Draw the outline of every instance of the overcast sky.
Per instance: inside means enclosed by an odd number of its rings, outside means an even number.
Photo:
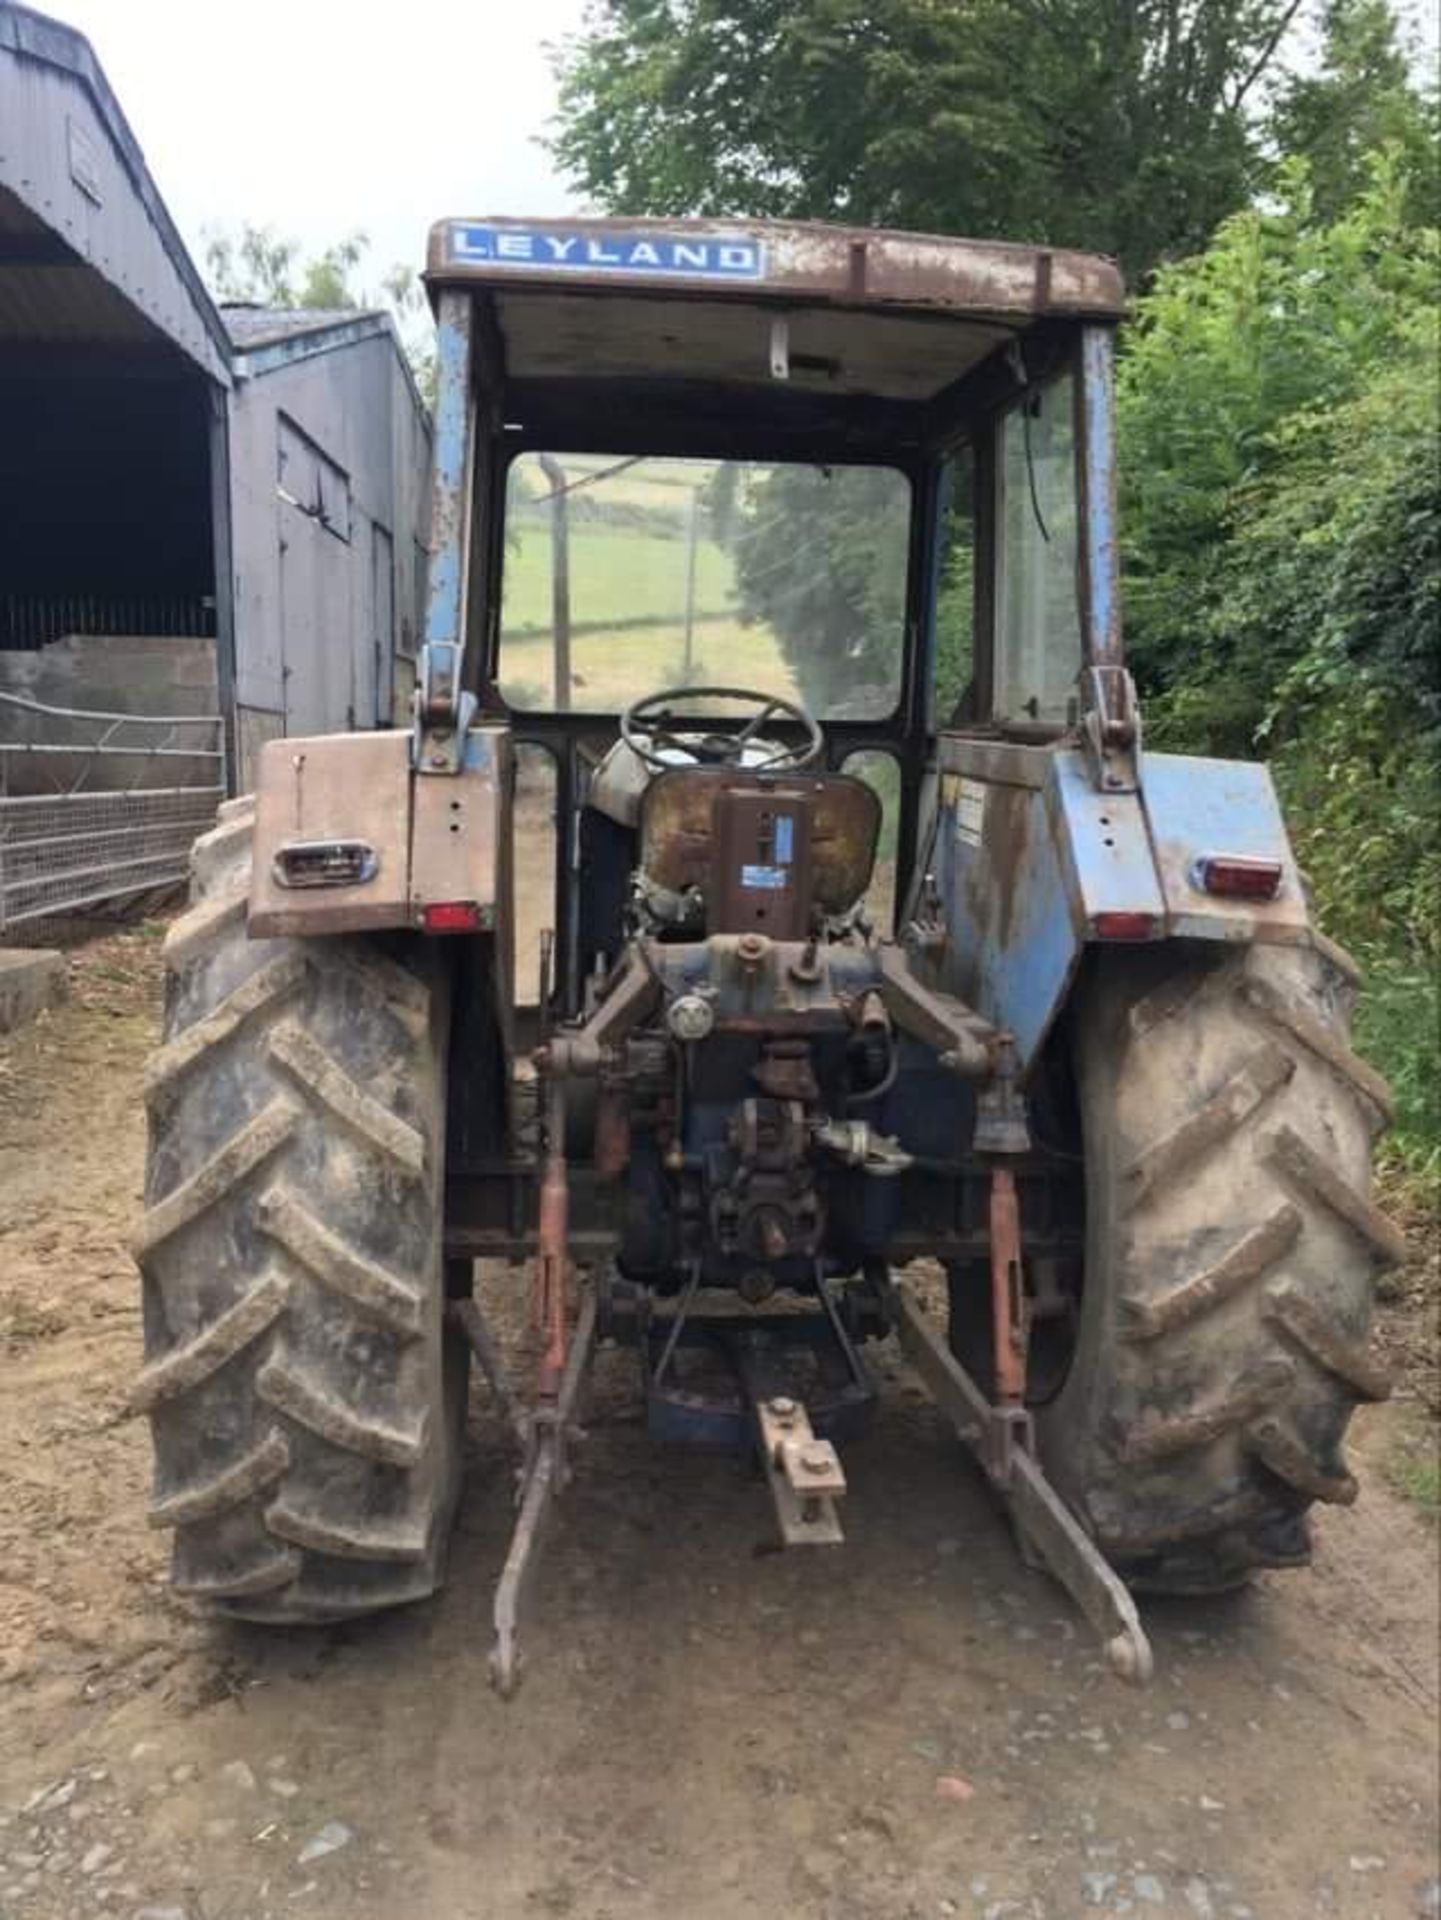
[[[242,8],[220,9],[210,0],[35,0],[89,36],[182,233],[200,260],[205,229],[269,226],[314,252],[358,228],[371,237],[363,281],[370,290],[394,263],[422,266],[426,231],[433,220],[458,213],[552,214],[579,209],[577,198],[551,168],[539,141],[555,108],[555,90],[545,46],[578,29],[585,0],[409,0],[394,11],[334,0],[248,0]],[[1435,0],[1401,0],[1429,51],[1436,45]]]
[[[268,225],[315,252],[355,228],[370,234],[369,283],[396,262],[422,266],[427,227],[443,215],[492,212],[552,214],[579,206],[536,143],[554,109],[555,90],[544,46],[578,27],[584,0],[409,0],[393,12],[330,0],[250,0],[241,8],[221,8],[202,0],[35,0],[90,39],[174,218],[198,259],[205,228]]]

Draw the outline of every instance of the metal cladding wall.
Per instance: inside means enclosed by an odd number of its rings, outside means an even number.
[[[258,741],[276,735],[405,723],[418,623],[429,444],[428,421],[388,317],[374,313],[217,312],[164,204],[89,42],[63,23],[0,0],[0,648],[43,650],[71,637],[175,635],[214,642],[220,701],[232,734],[231,785],[246,783]],[[72,704],[101,704],[77,681]]]
[[[24,266],[24,273],[0,272],[0,337],[80,342],[125,340],[141,346],[162,337],[176,344],[212,381],[229,384],[225,337],[214,308],[155,188],[133,135],[86,39],[59,22],[0,0],[0,181],[44,227],[32,248],[6,251],[6,266]],[[75,275],[76,265],[88,265],[105,285],[88,284]]]
[[[72,633],[225,636],[228,613],[217,591],[214,454],[229,377],[229,344],[224,328],[145,168],[143,156],[86,40],[70,28],[0,0],[0,649],[40,648]]]
[[[282,733],[306,735],[406,723],[417,634],[429,441],[427,418],[402,361],[394,331],[385,316],[363,315],[289,335],[237,355],[229,425],[232,556],[237,644],[237,744],[240,784],[249,784],[259,744]]]

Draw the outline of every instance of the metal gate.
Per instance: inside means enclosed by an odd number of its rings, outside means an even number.
[[[0,937],[31,924],[171,885],[186,876],[190,842],[210,825],[226,789],[223,724],[219,715],[140,715],[51,706],[0,690]]]

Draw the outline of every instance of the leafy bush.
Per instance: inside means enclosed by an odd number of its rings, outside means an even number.
[[[1157,746],[1271,760],[1298,858],[1312,880],[1318,920],[1361,958],[1370,978],[1358,1014],[1358,1040],[1393,1082],[1399,1109],[1394,1151],[1413,1173],[1429,1178],[1441,1170],[1441,1045],[1437,1031],[1441,966],[1441,527],[1436,230],[1416,224],[1410,173],[1394,152],[1372,157],[1367,190],[1340,217],[1316,218],[1304,168],[1283,169],[1283,198],[1224,222],[1206,255],[1163,271],[1147,300],[1120,381],[1129,570],[1128,645],[1147,697],[1148,738]]]
[[[1361,1049],[1389,1079],[1396,1107],[1396,1121],[1386,1149],[1433,1199],[1441,1176],[1441,995],[1436,964],[1410,963],[1391,954],[1362,948],[1359,955],[1366,970],[1366,985],[1358,1006],[1354,1037]]]

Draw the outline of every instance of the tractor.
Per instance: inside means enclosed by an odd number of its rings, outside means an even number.
[[[839,1542],[847,1448],[878,1410],[867,1347],[895,1341],[997,1491],[1024,1554],[1067,1588],[1123,1678],[1145,1680],[1153,1660],[1135,1594],[1216,1592],[1310,1557],[1309,1507],[1356,1497],[1341,1440],[1355,1405],[1387,1391],[1367,1342],[1375,1276],[1401,1249],[1368,1190],[1388,1089],[1347,1042],[1356,968],[1316,927],[1265,767],[1147,750],[1120,624],[1113,351],[1125,295],[1113,263],[1071,251],[817,225],[728,220],[445,220],[429,241],[439,367],[426,594],[409,729],[267,741],[253,785],[194,846],[192,903],[168,930],[164,1039],[146,1069],[149,1145],[140,1260],[146,1355],[133,1395],[154,1430],[153,1523],[173,1530],[173,1587],[221,1616],[280,1623],[342,1620],[431,1595],[443,1581],[474,1360],[518,1454],[516,1521],[494,1595],[494,1676],[509,1691],[546,1522],[570,1482],[592,1356],[607,1341],[635,1350],[652,1435],[752,1454],[784,1546]],[[497,1302],[529,1263],[522,1366],[502,1355]]]

